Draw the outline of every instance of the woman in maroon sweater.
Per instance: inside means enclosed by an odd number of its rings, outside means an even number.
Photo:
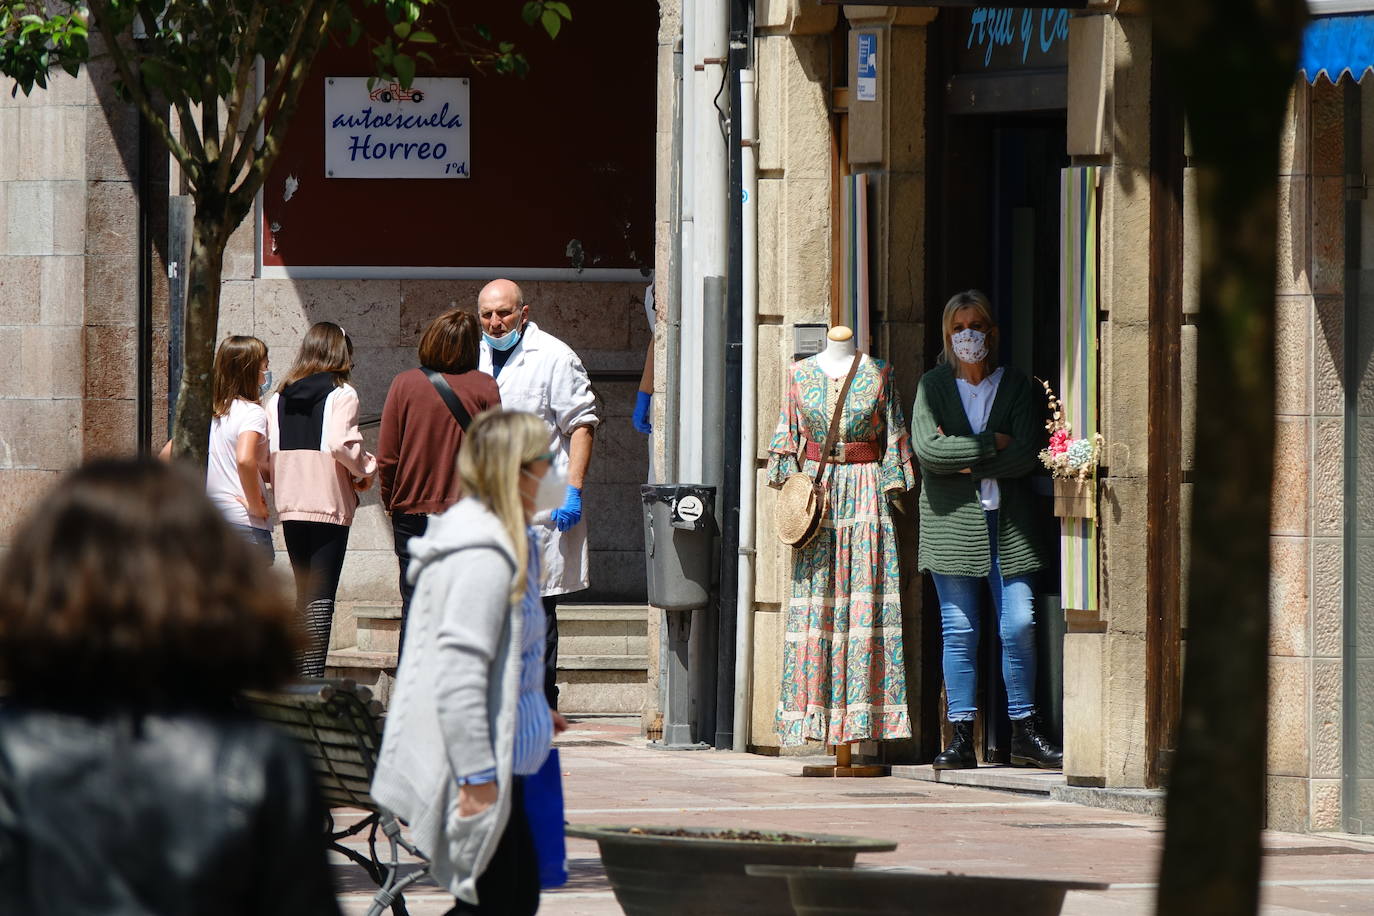
[[[463,440],[463,429],[425,369],[445,381],[466,411],[468,421],[487,409],[500,407],[500,393],[495,378],[477,369],[481,328],[474,314],[455,309],[432,320],[417,346],[421,368],[407,370],[397,375],[391,384],[383,410],[377,459],[382,503],[392,520],[395,551],[400,565],[400,591],[402,599],[402,632],[414,586],[407,579],[409,538],[425,534],[429,516],[440,514],[458,501],[460,486],[455,463]]]

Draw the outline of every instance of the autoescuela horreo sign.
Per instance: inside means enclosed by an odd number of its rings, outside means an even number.
[[[325,82],[325,169],[327,178],[386,179],[437,179],[470,177],[470,86],[467,78],[416,78],[408,90],[395,83],[378,82],[369,88],[367,77],[328,77]]]

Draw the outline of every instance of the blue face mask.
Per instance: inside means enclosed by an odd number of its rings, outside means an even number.
[[[264,379],[260,384],[259,395],[260,397],[265,396],[270,392],[273,380],[270,368],[266,373]]]
[[[492,349],[499,351],[507,351],[511,349],[518,343],[522,333],[523,328],[517,328],[498,338],[493,337],[485,332],[483,332],[483,338]]]

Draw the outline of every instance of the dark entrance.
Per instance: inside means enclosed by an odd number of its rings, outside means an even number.
[[[1069,164],[1066,148],[1066,43],[1058,38],[1059,10],[1006,10],[1018,27],[1023,16],[1045,27],[1043,44],[1037,27],[1030,45],[1000,43],[973,10],[944,10],[932,30],[928,109],[931,172],[929,184],[926,365],[934,365],[942,346],[941,314],[945,303],[954,292],[977,287],[990,296],[1001,335],[1000,362],[1056,383],[1059,371],[1060,170]],[[1036,612],[1039,659],[1037,709],[1057,741],[1062,731],[1062,619],[1056,563],[1037,582]],[[990,601],[985,602],[978,699],[982,757],[987,761],[1005,761],[1010,735],[996,629]],[[922,734],[935,737],[942,715],[940,614],[924,614]],[[1037,478],[1037,490],[1044,498],[1045,536],[1054,543],[1049,477]],[[933,584],[926,580],[924,607],[939,608]]]

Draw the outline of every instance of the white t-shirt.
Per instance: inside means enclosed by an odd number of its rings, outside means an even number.
[[[1003,368],[998,368],[975,386],[962,378],[956,379],[956,385],[968,420],[975,435],[984,432],[1003,372]],[[980,482],[980,500],[985,511],[997,510],[1000,505],[1000,488],[996,479],[985,479]]]
[[[270,520],[250,518],[245,505],[245,494],[238,470],[236,455],[238,437],[245,432],[257,432],[266,441],[268,434],[268,424],[266,410],[261,405],[241,399],[234,399],[226,416],[213,417],[210,430],[207,469],[207,492],[211,500],[220,510],[231,524],[271,530]]]

